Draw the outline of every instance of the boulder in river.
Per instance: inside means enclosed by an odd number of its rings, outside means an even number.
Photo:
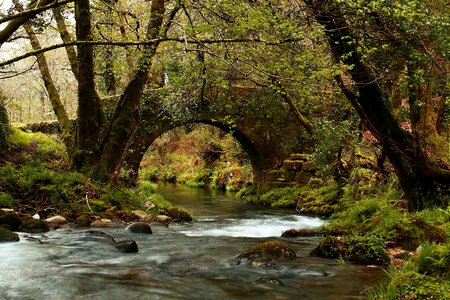
[[[48,227],[55,229],[63,227],[67,224],[67,220],[63,217],[58,215],[56,216],[50,217],[46,219],[45,218],[45,222],[50,226]]]
[[[4,211],[0,212],[0,225],[13,231],[18,231],[23,222],[21,218],[14,212],[2,212]]]
[[[320,231],[312,229],[290,229],[285,231],[284,231],[281,236],[282,237],[310,237],[319,236],[321,235]]]
[[[386,265],[390,264],[390,258],[385,249],[384,241],[380,238],[368,236],[352,237],[347,237],[343,238],[339,237],[330,236],[323,239],[316,248],[312,250],[311,254],[319,257],[336,259],[341,258],[345,260],[354,262],[358,264],[369,265]]]
[[[125,253],[136,253],[138,252],[138,248],[137,243],[133,240],[130,239],[130,240],[117,241],[114,245],[120,252]]]
[[[99,227],[103,228],[107,227],[111,228],[112,227],[123,227],[125,224],[125,222],[121,220],[113,220],[115,221],[108,219],[100,219],[94,221],[89,225],[92,227]]]
[[[21,231],[33,233],[40,233],[49,231],[49,228],[45,221],[40,219],[27,219],[23,221],[23,222],[20,229]]]
[[[269,241],[264,243],[255,245],[251,247],[246,251],[238,256],[234,260],[236,264],[246,263],[251,264],[255,266],[264,265],[272,265],[276,264],[278,260],[287,260],[292,259],[296,257],[294,250],[287,244],[279,241]]]
[[[19,241],[19,237],[16,233],[9,230],[5,228],[1,227],[0,228],[0,242],[15,242]]]
[[[141,219],[150,216],[147,213],[141,210],[133,210],[132,213],[137,219]]]
[[[284,283],[280,280],[276,278],[270,277],[258,277],[255,282],[255,284],[266,284],[275,285],[284,286]]]
[[[165,215],[157,215],[156,218],[157,222],[164,224],[169,224],[172,220],[173,219],[169,216]]]
[[[89,227],[91,223],[91,220],[89,215],[87,214],[81,214],[76,218],[74,222],[77,227]]]
[[[144,222],[139,222],[131,224],[126,228],[126,230],[131,232],[136,233],[152,234],[152,230],[149,224]]]
[[[186,209],[177,207],[173,207],[166,209],[166,210],[168,214],[172,219],[174,221],[182,222],[185,221],[189,222],[193,220],[193,218],[190,212],[189,213]]]

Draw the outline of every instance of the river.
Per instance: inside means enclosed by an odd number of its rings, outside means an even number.
[[[375,284],[384,277],[380,269],[312,257],[307,254],[318,244],[319,238],[303,238],[283,239],[279,238],[282,231],[291,228],[316,228],[325,222],[318,218],[299,216],[292,211],[280,210],[276,211],[244,203],[223,192],[202,190],[172,185],[160,185],[159,190],[169,200],[194,212],[196,221],[185,224],[172,224],[168,227],[152,223],[153,235],[132,234],[121,228],[97,229],[108,233],[118,240],[132,238],[138,243],[139,253],[122,254],[109,245],[92,242],[78,242],[85,229],[57,230],[42,234],[34,234],[43,244],[34,239],[28,239],[21,233],[21,241],[17,243],[0,243],[0,299],[220,299],[364,299],[363,291],[367,286]],[[260,267],[233,264],[233,259],[252,245],[274,239],[283,240],[295,249],[298,258],[272,267]],[[255,283],[262,278],[277,279],[282,285],[268,283],[262,284]]]

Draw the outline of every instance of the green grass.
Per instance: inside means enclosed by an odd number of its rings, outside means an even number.
[[[41,133],[28,133],[20,130],[14,129],[7,139],[11,149],[15,149],[19,148],[23,149],[27,149],[32,151],[40,155],[45,156],[53,156],[66,157],[66,150],[64,145],[59,141],[53,138],[48,135]]]

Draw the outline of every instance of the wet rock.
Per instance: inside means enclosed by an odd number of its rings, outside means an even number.
[[[89,225],[92,227],[110,227],[112,224],[112,220],[108,219],[99,219],[94,221]]]
[[[284,231],[281,236],[282,237],[310,237],[319,236],[321,235],[320,231],[316,230],[304,229],[291,229]]]
[[[33,233],[40,233],[49,231],[49,228],[45,221],[40,219],[27,219],[23,221],[23,222],[20,229],[21,231]]]
[[[163,215],[157,215],[156,218],[157,222],[161,223],[166,224],[170,223],[172,220],[173,219],[169,216]]]
[[[131,232],[136,233],[152,234],[152,230],[149,224],[144,222],[138,222],[130,225],[126,228],[126,230]]]
[[[63,227],[67,224],[67,220],[63,217],[58,215],[46,219],[45,221],[48,225],[50,228],[55,229]]]
[[[84,241],[90,241],[97,242],[105,244],[115,245],[115,239],[110,235],[104,232],[100,231],[93,230],[89,230],[84,232],[83,232],[82,236],[78,239]]]
[[[365,265],[386,265],[390,264],[390,258],[385,250],[383,240],[375,237],[361,237],[343,238],[330,236],[323,239],[319,244],[310,254],[319,257],[335,259],[341,258],[345,260]]]
[[[173,208],[168,208],[167,211],[168,215],[173,219],[171,220],[181,222],[185,221],[189,222],[193,220],[192,216],[186,209],[175,207],[171,207]]]
[[[274,265],[280,260],[287,260],[292,259],[296,257],[294,250],[287,244],[279,241],[269,241],[264,243],[255,245],[249,248],[248,250],[241,254],[234,260],[236,264],[247,263],[255,266],[266,265]]]
[[[136,253],[138,252],[138,248],[137,243],[133,240],[122,240],[124,241],[119,241],[114,244],[114,245],[120,252],[125,253]]]
[[[157,220],[155,216],[149,215],[147,216],[139,219],[139,222],[143,222],[147,223],[156,222]]]
[[[89,215],[87,214],[82,214],[76,218],[74,222],[77,227],[89,227],[91,223],[91,219]]]
[[[284,286],[284,283],[280,280],[276,278],[268,277],[258,277],[255,282],[255,284],[264,284],[277,285]]]
[[[92,227],[107,228],[116,228],[125,226],[126,224],[124,221],[116,219],[117,220],[105,219],[100,219],[93,221],[90,226]]]
[[[141,210],[134,210],[130,212],[139,219],[144,218],[149,216],[148,214]]]
[[[18,231],[23,222],[21,218],[14,212],[7,212],[3,213],[0,213],[0,225],[13,231]]]
[[[16,233],[9,230],[5,228],[1,227],[0,228],[0,243],[3,242],[15,242],[19,241],[19,237]]]

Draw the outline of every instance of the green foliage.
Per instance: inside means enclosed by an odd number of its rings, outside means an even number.
[[[157,188],[156,184],[148,181],[142,180],[140,180],[138,186],[139,194],[143,199],[144,202],[149,201],[154,204],[157,208],[164,209],[166,209],[172,207],[172,203],[165,199],[164,198],[161,194],[157,193]]]
[[[41,133],[27,133],[17,129],[14,129],[7,139],[11,148],[12,149],[26,149],[34,153],[42,156],[43,158],[48,157],[66,157],[66,150],[63,144],[48,135]]]
[[[315,143],[314,160],[318,168],[325,174],[329,175],[334,173],[338,165],[339,153],[348,159],[352,155],[356,144],[358,132],[357,125],[357,121],[354,119],[340,121],[324,120],[319,119],[316,123],[314,134],[317,142]]]
[[[0,192],[0,208],[12,208],[14,203],[14,199],[8,194],[4,192]]]
[[[378,237],[372,236],[364,236],[340,237],[328,236],[321,240],[319,244],[312,252],[312,254],[320,257],[338,259],[354,262],[360,264],[373,265],[386,265],[390,263],[390,259],[385,250],[384,240]]]
[[[277,189],[272,189],[259,197],[259,203],[265,205],[269,205],[274,208],[295,208],[299,199],[300,195],[304,192],[304,189],[296,188],[275,188]]]

